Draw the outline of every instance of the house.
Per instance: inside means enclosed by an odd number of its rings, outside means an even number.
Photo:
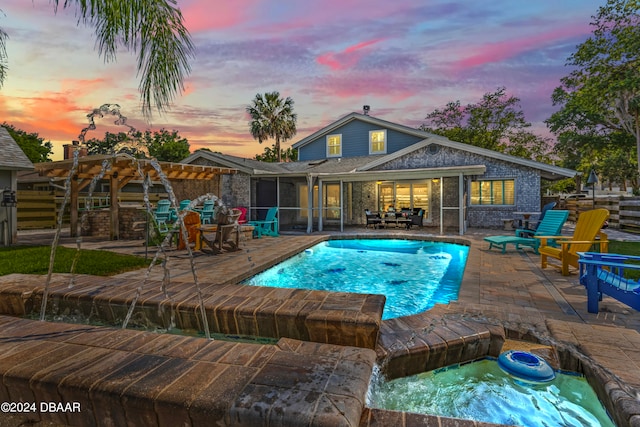
[[[424,210],[423,224],[442,234],[456,232],[463,234],[467,227],[501,227],[504,220],[513,218],[517,211],[539,211],[541,204],[541,179],[557,180],[576,176],[575,171],[509,155],[454,141],[423,131],[363,114],[351,113],[292,144],[298,151],[298,161],[287,163],[268,163],[199,150],[183,162],[229,167],[240,171],[236,175],[224,177],[220,196],[227,204],[248,207],[252,218],[259,218],[268,207],[279,206],[280,228],[288,229],[322,230],[327,227],[336,227],[342,230],[345,225],[365,225],[365,209],[384,212],[391,206],[397,209]]]
[[[17,239],[17,210],[16,208],[17,172],[23,170],[29,170],[35,167],[9,133],[6,128],[0,126],[0,151],[2,154],[0,157],[0,191],[1,195],[0,204],[0,244],[4,246],[16,243]]]

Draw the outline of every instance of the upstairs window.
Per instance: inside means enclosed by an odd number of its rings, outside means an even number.
[[[341,134],[336,134],[334,135],[329,135],[326,137],[327,147],[327,157],[339,157],[342,155],[341,142]]]
[[[386,130],[375,130],[369,132],[369,154],[386,154]]]
[[[488,180],[486,181],[475,181],[471,183],[471,205],[515,205],[515,180]]]

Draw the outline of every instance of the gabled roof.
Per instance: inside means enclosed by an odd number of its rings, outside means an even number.
[[[331,134],[334,130],[346,124],[355,120],[371,124],[422,138],[426,138],[433,135],[433,134],[417,129],[402,125],[359,113],[353,112],[345,116],[317,131],[292,145],[292,148],[297,149],[304,146],[318,138]]]
[[[0,169],[5,170],[30,170],[34,168],[33,164],[11,136],[6,128],[0,126],[0,154]]]
[[[207,160],[226,167],[234,168],[240,171],[255,176],[274,175],[305,175],[309,173],[342,173],[351,172],[371,162],[372,156],[366,156],[346,158],[335,158],[316,160],[277,163],[271,162],[266,162],[202,150],[198,150],[182,161],[185,163],[192,163],[200,158]]]
[[[390,122],[367,115],[353,112],[343,117],[292,145],[293,148],[299,148],[323,136],[330,134],[343,125],[356,120],[415,136],[423,138],[421,141],[397,151],[386,155],[365,156],[372,161],[357,168],[357,171],[366,171],[408,154],[433,143],[457,150],[464,151],[538,170],[543,178],[553,180],[575,177],[579,172],[572,170],[502,153],[468,144],[453,141],[445,137],[395,123]],[[348,159],[343,157],[343,161]]]

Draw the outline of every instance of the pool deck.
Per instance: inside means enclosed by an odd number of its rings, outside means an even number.
[[[471,242],[467,265],[458,300],[447,305],[437,306],[428,313],[430,319],[441,319],[442,324],[451,319],[497,319],[515,334],[506,338],[518,339],[533,336],[547,335],[551,341],[561,341],[574,347],[620,379],[632,392],[640,389],[640,313],[606,296],[600,304],[600,314],[587,313],[586,293],[575,272],[564,278],[554,266],[541,270],[539,256],[529,249],[517,251],[510,247],[504,255],[499,249],[488,250],[489,244],[482,239],[488,235],[507,234],[503,231],[472,229],[463,236],[451,235]],[[286,258],[324,239],[327,233],[285,234],[277,238],[267,237],[242,241],[242,251],[212,255],[201,252],[194,253],[193,261],[199,282],[223,284],[234,283]],[[171,287],[190,286],[194,280],[191,268],[191,260],[186,251],[169,251],[169,262]],[[81,246],[86,249],[101,249],[144,256],[146,250],[140,241],[94,241],[86,237]],[[441,237],[425,229],[370,230],[362,228],[354,228],[338,234],[345,236],[373,235]],[[360,426],[391,425],[411,424],[408,416],[391,420],[384,414],[371,410],[361,422]],[[382,322],[380,333],[388,338],[399,331],[415,332],[415,324],[408,320],[394,319]],[[20,244],[36,243],[47,244],[51,242],[51,233],[24,233],[20,235]],[[607,229],[610,239],[640,241],[640,236]],[[140,279],[142,271],[119,274],[116,279],[129,280]],[[292,343],[293,353],[309,354],[314,350]],[[153,268],[149,280],[163,280],[163,271],[159,268]],[[629,414],[640,414],[638,400],[629,402]],[[628,420],[628,425],[640,425],[640,415],[632,415]],[[75,247],[75,239],[63,238],[62,245]],[[352,356],[341,354],[337,358],[341,360]],[[393,348],[393,344],[386,344],[386,350]],[[282,359],[290,362],[291,355]],[[153,256],[154,251],[149,250],[149,257]]]

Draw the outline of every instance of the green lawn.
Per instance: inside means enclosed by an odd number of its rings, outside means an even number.
[[[640,256],[640,242],[631,242],[609,241],[609,252],[612,253],[623,254],[627,255]]]
[[[143,268],[149,265],[150,261],[140,257],[99,250],[81,250],[76,265],[75,273],[103,276],[108,276],[132,270]],[[49,266],[51,248],[47,246],[11,246],[9,247],[0,247],[0,276],[13,273],[36,274],[47,274]],[[58,273],[70,273],[73,260],[76,256],[77,250],[64,247],[57,247],[53,272]]]
[[[629,242],[609,241],[609,253],[621,254],[628,255],[636,256],[640,256],[640,242]],[[630,278],[636,280],[640,279],[640,270],[627,269],[625,272],[625,277]]]

